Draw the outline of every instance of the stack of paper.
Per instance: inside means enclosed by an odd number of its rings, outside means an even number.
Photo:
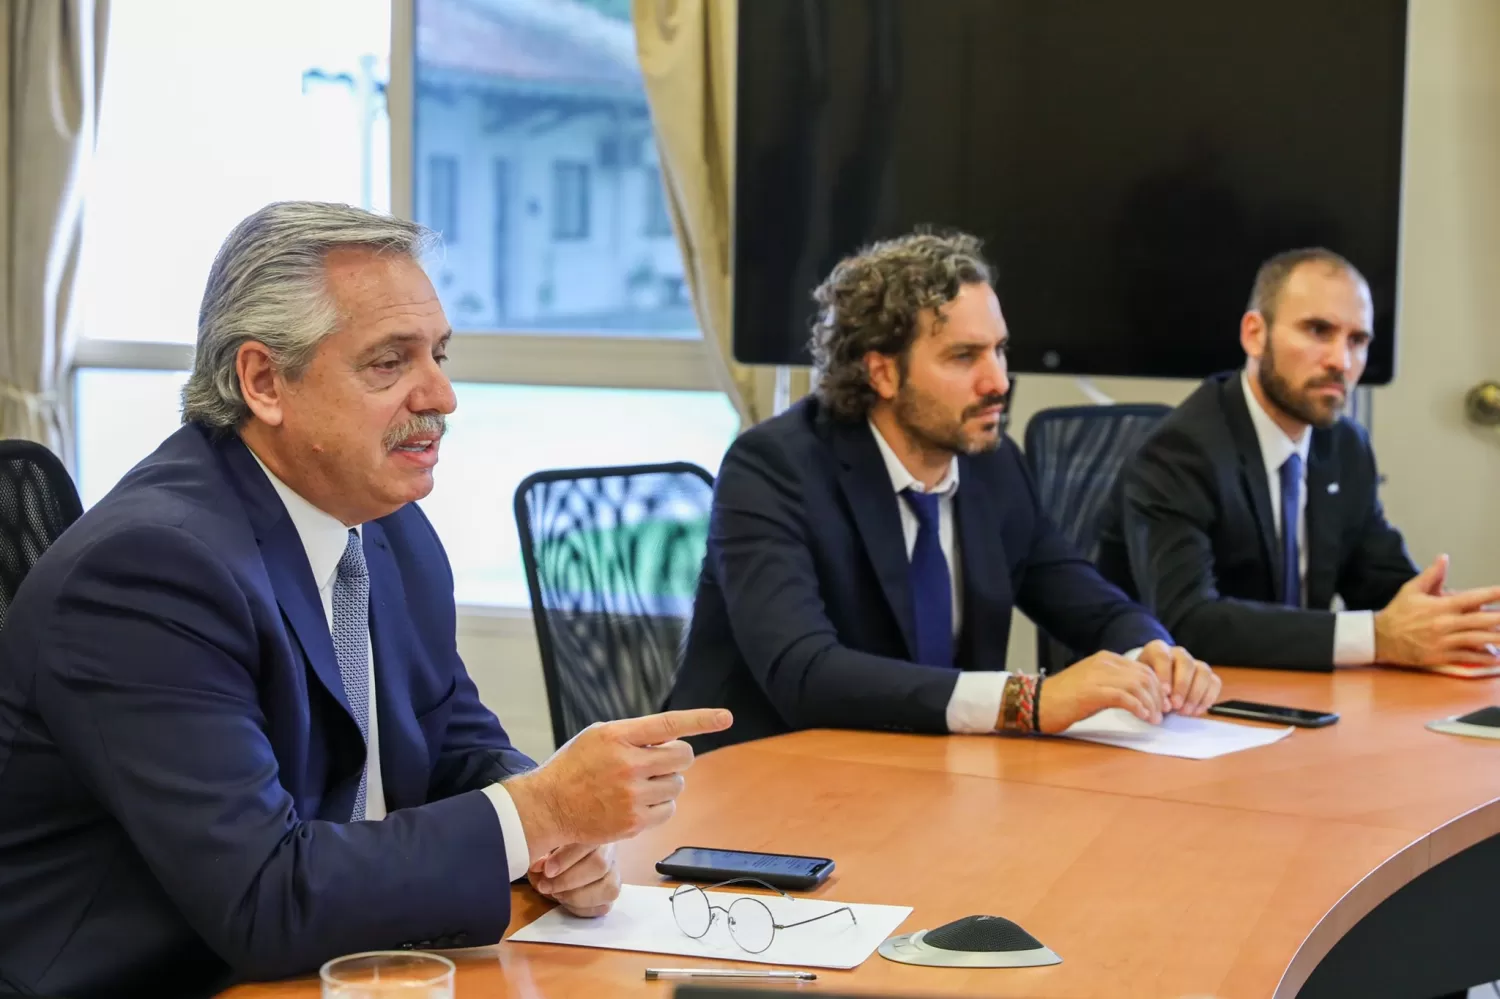
[[[1293,732],[1292,727],[1276,728],[1247,726],[1213,720],[1168,714],[1159,727],[1141,720],[1123,709],[1107,709],[1076,723],[1060,734],[1065,737],[1160,755],[1202,760],[1275,743]]]
[[[850,969],[862,963],[911,914],[911,907],[868,904],[850,904],[855,920],[843,914],[805,925],[777,930],[770,948],[757,955],[744,951],[732,940],[723,914],[718,914],[707,934],[698,940],[688,937],[676,924],[670,900],[673,887],[624,885],[612,910],[603,917],[588,919],[572,916],[559,906],[510,936],[510,942],[559,944],[831,969]],[[842,907],[845,903],[818,899],[723,891],[707,892],[712,904],[726,908],[745,893],[767,904],[776,923],[784,925],[809,919]]]

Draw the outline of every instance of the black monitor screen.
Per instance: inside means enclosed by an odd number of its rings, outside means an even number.
[[[1280,250],[1320,244],[1343,254],[1364,272],[1372,289],[1375,336],[1365,381],[1385,383],[1392,377],[1405,75],[1407,0],[758,0],[740,3],[736,148],[734,353],[741,362],[806,364],[812,290],[838,260],[866,243],[926,225],[967,230],[984,238],[1011,333],[1014,370],[1194,378],[1242,362],[1237,332],[1258,263]]]

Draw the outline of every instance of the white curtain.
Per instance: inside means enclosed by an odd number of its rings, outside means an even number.
[[[0,79],[0,251],[0,438],[26,438],[42,442],[67,460],[71,459],[69,420],[60,396],[70,360],[70,343],[77,314],[74,301],[84,198],[94,146],[110,0],[7,0],[0,8],[0,51],[6,54],[5,70]]]
[[[634,0],[633,15],[639,58],[650,107],[663,178],[697,316],[711,358],[746,427],[774,414],[775,369],[737,364],[732,357],[731,309],[732,305],[731,245],[738,0]],[[807,392],[808,372],[802,369],[792,372],[786,402]]]

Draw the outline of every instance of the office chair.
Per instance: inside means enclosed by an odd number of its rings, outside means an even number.
[[[689,463],[663,464],[543,471],[529,476],[517,487],[514,505],[556,744],[561,745],[592,722],[621,719],[659,711],[671,687],[705,552],[713,479],[704,469]]]
[[[81,503],[75,486],[62,462],[43,445],[26,440],[0,440],[0,628],[4,627],[7,611],[25,577],[36,562],[61,533],[82,514]]]
[[[1025,430],[1024,451],[1036,482],[1040,504],[1063,534],[1090,560],[1097,559],[1099,535],[1098,524],[1123,463],[1172,408],[1158,403],[1061,407],[1042,410],[1032,417]],[[1037,639],[1038,670],[1043,674],[1054,673],[1081,657],[1039,628]]]

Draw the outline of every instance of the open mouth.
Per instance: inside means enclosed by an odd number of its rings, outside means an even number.
[[[414,438],[402,442],[396,446],[394,450],[412,453],[422,453],[431,450],[436,444],[436,438]]]

